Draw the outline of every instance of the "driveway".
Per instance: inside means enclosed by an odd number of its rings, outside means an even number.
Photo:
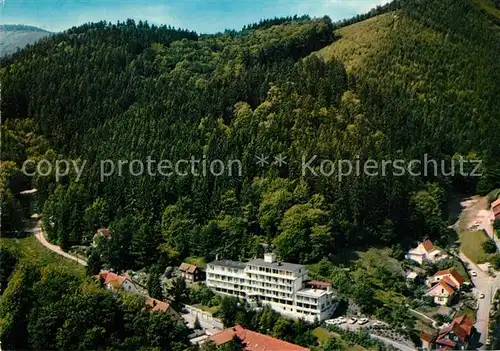
[[[181,314],[181,316],[190,328],[194,329],[194,325],[197,317],[201,327],[208,335],[212,335],[222,330],[223,326],[221,321],[215,318],[210,314],[196,309],[191,306],[186,305]]]
[[[42,223],[40,219],[31,231],[40,243],[48,249],[64,257],[74,261],[82,265],[82,266],[86,266],[87,262],[82,259],[63,251],[59,246],[51,244],[47,241],[44,233],[42,227]]]

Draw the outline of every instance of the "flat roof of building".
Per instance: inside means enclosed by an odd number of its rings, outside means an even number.
[[[264,261],[264,259],[253,259],[246,263],[248,265],[252,265],[265,267],[282,270],[291,271],[296,271],[300,269],[306,269],[305,265],[296,264],[284,262],[272,262],[274,263]]]
[[[327,291],[323,289],[304,288],[297,291],[297,294],[302,296],[315,297],[315,298],[320,297],[328,293]]]
[[[246,267],[246,263],[241,262],[237,261],[227,260],[217,260],[209,263],[209,265],[214,265],[226,267],[239,269],[243,269]]]

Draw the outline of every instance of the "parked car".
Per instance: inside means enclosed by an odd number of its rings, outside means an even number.
[[[337,317],[336,324],[338,324],[339,325],[344,323],[347,322],[347,319],[343,317],[339,317],[338,319]]]
[[[367,318],[361,318],[358,323],[358,324],[362,325],[368,323],[369,321],[369,319]]]
[[[470,271],[471,276],[476,277],[477,276],[477,272],[473,271]]]
[[[356,318],[352,318],[349,320],[349,324],[354,324],[358,321],[357,320]]]
[[[484,299],[485,298],[485,294],[484,293],[480,293],[478,297],[480,298],[478,299]]]

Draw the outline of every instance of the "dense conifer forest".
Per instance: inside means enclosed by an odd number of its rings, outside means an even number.
[[[316,54],[318,50],[334,45],[339,39],[329,18],[315,19],[300,17],[263,21],[241,31],[199,36],[195,33],[130,20],[116,24],[102,22],[69,29],[3,60],[2,113],[6,120],[4,145],[12,145],[4,156],[13,163],[10,172],[17,172],[26,157],[68,158],[87,162],[79,182],[73,174],[55,183],[52,177],[36,177],[34,186],[38,188],[44,217],[52,221],[47,230],[51,240],[64,246],[88,242],[98,226],[111,226],[117,233],[111,244],[121,247],[119,268],[148,265],[171,256],[202,256],[210,260],[218,253],[227,258],[253,257],[261,242],[273,244],[283,260],[312,263],[357,243],[393,245],[428,236],[438,241],[447,234],[443,205],[450,190],[488,191],[499,183],[500,148],[498,30],[481,9],[468,0],[454,1],[408,1],[397,4],[400,9],[386,14],[393,22],[386,49],[367,59],[356,69],[347,70],[341,57]],[[483,159],[482,178],[433,176],[352,176],[341,179],[302,173],[300,160],[303,155],[332,159],[421,159],[423,155],[450,162],[460,156]],[[242,176],[152,176],[114,175],[100,181],[100,160],[190,159],[193,154],[200,159],[242,160]],[[254,157],[261,155],[284,155],[290,160],[285,167],[258,167]],[[31,153],[19,131],[29,125],[34,130],[25,133],[46,143]]]
[[[486,193],[500,186],[500,34],[498,1],[442,0],[438,1],[400,0],[356,18],[336,23],[327,18],[294,17],[265,20],[239,30],[209,35],[130,20],[117,23],[99,22],[71,28],[1,59],[2,99],[2,157],[1,182],[2,230],[13,237],[22,231],[23,206],[20,191],[35,187],[49,240],[65,249],[75,245],[89,245],[97,228],[109,227],[113,239],[100,241],[91,259],[118,271],[175,265],[187,257],[243,259],[260,255],[266,243],[285,261],[312,264],[359,246],[385,246],[399,253],[424,236],[444,245],[455,238],[445,207],[452,192]],[[130,327],[155,328],[157,316],[144,315],[137,302],[121,300],[92,290],[97,288],[79,280],[63,279],[83,295],[53,300],[35,294],[51,282],[43,270],[21,266],[12,274],[2,302],[5,317],[16,289],[26,278],[36,298],[30,325],[20,327],[34,343],[15,345],[20,348],[64,348],[76,344],[86,347],[82,340],[47,340],[36,337],[45,323],[35,317],[39,308],[50,309],[53,302],[68,310],[66,328],[76,328],[70,316],[90,296],[89,304],[118,311],[107,315],[106,323],[119,323],[111,341],[118,348],[148,343],[148,334],[139,333],[122,345]],[[313,172],[303,172],[302,159],[318,155],[311,168],[319,170],[321,160],[422,160],[423,155],[448,165],[460,159],[482,160],[481,177],[448,176],[443,174],[366,176],[315,176]],[[193,156],[200,160],[241,160],[242,174],[133,176],[129,171],[101,178],[101,160],[189,160]],[[24,160],[72,160],[85,167],[80,177],[75,170],[57,180],[54,175],[27,177],[20,173]],[[347,40],[340,31],[367,22],[375,36]],[[184,330],[168,340],[167,350],[186,343]],[[270,157],[265,168],[256,162],[259,155]],[[279,154],[287,157],[285,166],[273,161]],[[104,327],[87,333],[101,333]]]

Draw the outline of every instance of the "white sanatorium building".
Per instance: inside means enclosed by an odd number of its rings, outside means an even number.
[[[253,302],[259,301],[263,304],[269,304],[273,309],[282,314],[296,319],[301,318],[311,322],[315,320],[321,321],[329,318],[333,313],[336,306],[333,300],[333,294],[330,283],[314,281],[309,281],[306,266],[296,264],[277,262],[275,253],[266,253],[263,259],[253,259],[246,263],[227,260],[218,260],[208,264],[206,282],[207,286],[217,293],[241,297]]]

